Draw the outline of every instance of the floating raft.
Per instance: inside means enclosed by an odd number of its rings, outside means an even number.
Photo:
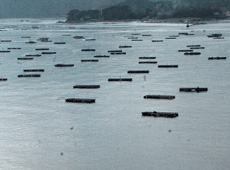
[[[178,52],[193,52],[193,50],[189,49],[191,50],[178,50]]]
[[[208,60],[226,60],[228,58],[226,57],[209,57]]]
[[[107,55],[96,55],[93,57],[98,58],[109,58],[111,56]]]
[[[144,99],[166,99],[170,100],[175,99],[175,96],[169,95],[148,95],[144,96]]]
[[[167,37],[164,39],[176,39],[176,37]]]
[[[130,81],[128,82],[132,81],[132,78],[109,78],[108,81],[119,81],[117,82],[124,81]]]
[[[31,38],[31,36],[23,36],[20,38]]]
[[[196,93],[203,92],[207,92],[208,90],[208,88],[203,88],[197,87],[195,88],[180,88],[179,91],[182,92],[198,92]]]
[[[140,61],[139,64],[157,64],[157,61]]]
[[[7,81],[9,79],[5,78],[0,78],[0,81]]]
[[[150,34],[144,34],[141,36],[153,36]]]
[[[54,42],[54,44],[63,45],[61,44],[66,44],[66,42]]]
[[[0,53],[9,53],[11,51],[7,50],[1,50]]]
[[[40,54],[56,54],[56,52],[43,52]]]
[[[149,73],[149,70],[131,70],[126,73],[132,74],[136,74]]]
[[[64,100],[67,102],[74,103],[86,103],[90,104],[91,103],[95,103],[96,99],[90,99],[76,98],[69,98]]]
[[[141,39],[132,39],[132,41],[144,41]]]
[[[220,33],[216,33],[214,34],[208,35],[206,36],[210,38],[217,37],[221,37],[223,35]]]
[[[18,75],[18,78],[23,78],[23,77],[27,78],[34,77],[41,77],[41,75],[39,74],[26,74],[22,75]]]
[[[205,47],[190,47],[190,49],[205,49]]]
[[[123,51],[121,50],[110,50],[107,52],[112,53],[119,53]]]
[[[46,70],[42,69],[25,69],[22,71],[27,72],[44,72]]]
[[[93,52],[97,50],[95,49],[83,49],[80,51],[89,52]]]
[[[139,57],[139,59],[156,59],[156,57]]]
[[[86,89],[96,89],[100,88],[100,85],[76,85],[74,86],[73,87],[73,88]]]
[[[41,54],[30,54],[28,55],[24,55],[27,57],[41,57]]]
[[[127,53],[125,52],[112,52],[109,54],[114,55],[125,55]]]
[[[202,45],[187,45],[187,47],[200,47]]]
[[[33,60],[33,58],[28,57],[26,58],[17,58],[17,60]]]
[[[55,67],[74,67],[74,64],[56,64]]]
[[[163,40],[152,40],[152,42],[163,42]]]
[[[132,48],[132,46],[119,46],[119,48]]]
[[[9,50],[20,50],[21,48],[12,47],[10,48],[6,48]]]
[[[85,41],[96,41],[96,39],[85,39]]]
[[[153,111],[155,112],[142,112],[142,116],[149,116],[158,117],[173,118],[178,117],[178,113],[172,112],[159,112]]]
[[[184,55],[200,55],[202,53],[198,52],[188,52],[184,53]]]
[[[49,48],[37,48],[34,50],[43,51],[49,50]]]
[[[100,60],[89,59],[91,60],[81,60],[81,62],[98,62]]]
[[[12,42],[12,40],[1,40],[1,42]]]
[[[178,65],[158,65],[158,68],[178,68]]]

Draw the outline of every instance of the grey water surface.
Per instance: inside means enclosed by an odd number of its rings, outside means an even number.
[[[56,23],[58,20],[23,19],[1,19],[0,24],[0,40],[12,40],[12,42],[1,42],[0,51],[19,46],[22,50],[10,50],[10,53],[0,53],[0,78],[9,78],[4,82],[0,82],[0,169],[7,170],[15,169],[20,170],[109,170],[184,170],[226,170],[230,168],[229,162],[230,158],[230,104],[230,22],[221,22],[196,25],[186,28],[184,24],[154,23],[129,22],[70,24]],[[100,58],[98,63],[81,63],[82,59],[95,59],[93,55],[109,55],[108,50],[119,50],[119,45],[129,45],[133,48],[122,49],[127,55],[112,55],[108,58]],[[179,117],[172,119],[140,116],[143,111],[155,111],[178,112]],[[48,48],[58,54],[35,57],[32,61],[16,60],[29,54],[41,54],[35,48]],[[23,69],[45,69],[40,78],[18,78],[18,74],[24,74]],[[187,56],[177,50],[190,49],[186,46],[198,44],[206,48],[194,51],[201,52],[201,55],[193,56]],[[176,95],[175,100],[147,100],[142,97],[149,94]],[[65,103],[66,98],[95,98],[97,103],[91,104]],[[179,87],[199,87],[208,87],[208,92],[202,93],[185,93],[179,92]],[[140,56],[156,56],[157,64],[138,64]],[[100,85],[100,89],[72,89],[76,84]],[[108,82],[108,78],[121,78],[133,78],[133,82]],[[127,70],[149,70],[149,74],[127,74]],[[177,64],[179,68],[157,68],[158,64]],[[206,36],[215,33],[222,33],[225,39],[213,39]],[[194,35],[187,36],[181,35],[175,39],[164,39],[182,32],[186,32]],[[74,67],[64,68],[57,68],[53,66],[60,63],[65,64],[74,64]],[[83,36],[87,39],[96,39],[96,41],[74,40],[75,35]],[[42,37],[48,37],[52,42],[40,42],[36,40]],[[227,57],[227,60],[208,60],[208,57],[218,57]],[[127,36],[137,37],[143,41],[131,41]],[[96,49],[96,52],[82,52],[81,49]],[[25,44],[30,40],[38,42],[35,44]],[[66,42],[64,45],[57,45],[53,42]],[[158,43],[151,42],[152,40],[164,40]],[[152,36],[141,36],[148,33]],[[30,36],[30,38],[21,38],[24,36]]]

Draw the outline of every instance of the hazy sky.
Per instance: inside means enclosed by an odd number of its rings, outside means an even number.
[[[120,2],[125,0],[0,0],[0,18],[4,18],[11,17],[9,18],[16,17],[54,17],[65,16],[68,12],[69,10],[74,9],[81,9],[79,10],[88,9],[95,9],[107,7],[111,5],[113,5]]]

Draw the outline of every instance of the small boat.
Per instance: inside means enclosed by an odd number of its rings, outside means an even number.
[[[170,100],[175,99],[175,96],[169,95],[148,95],[144,96],[144,99],[166,99]]]
[[[131,70],[126,73],[130,74],[142,74],[149,73],[149,70]]]
[[[56,64],[55,67],[74,67],[74,64]]]
[[[96,89],[100,88],[100,85],[76,85],[74,86],[73,87],[73,88],[86,89]]]
[[[85,39],[85,37],[83,36],[75,36],[72,38],[77,39]]]
[[[50,41],[48,37],[42,37],[38,39],[37,40],[37,41],[46,42],[52,42],[51,39]]]
[[[173,118],[178,117],[178,113],[172,112],[158,112],[155,111],[151,112],[142,112],[142,116],[149,116],[158,117]]]
[[[22,75],[18,75],[18,78],[26,78],[37,77],[41,77],[41,75],[39,74],[26,74]]]
[[[33,41],[29,41],[25,43],[28,44],[34,44],[38,42]]]
[[[196,93],[203,92],[207,92],[208,90],[208,88],[203,88],[197,87],[195,88],[180,88],[179,91],[182,92],[198,92]]]
[[[128,81],[128,82],[132,81],[132,78],[109,78],[108,81],[118,81],[119,82],[124,81]]]
[[[69,98],[65,99],[66,102],[73,103],[87,103],[88,104],[95,103],[96,99],[90,99],[76,98]]]
[[[228,58],[226,57],[209,57],[208,60],[226,60]]]
[[[158,68],[178,68],[178,65],[158,65]]]

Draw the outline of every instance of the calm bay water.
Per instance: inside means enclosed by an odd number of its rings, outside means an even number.
[[[185,24],[163,24],[132,22],[126,23],[57,24],[55,20],[26,20],[8,19],[0,21],[0,40],[12,40],[12,42],[1,42],[0,50],[6,50],[13,47],[20,47],[22,50],[13,50],[9,53],[0,53],[0,78],[8,78],[7,82],[0,82],[0,169],[35,170],[47,169],[52,170],[60,169],[103,170],[107,169],[114,170],[148,170],[152,169],[165,170],[171,169],[176,170],[180,169],[193,170],[197,169],[208,170],[218,170],[229,169],[230,151],[230,135],[229,131],[230,109],[230,48],[230,22],[212,23],[185,28]],[[131,45],[133,48],[123,49],[127,55],[110,55],[110,58],[102,58],[96,63],[82,63],[81,59],[95,59],[93,55],[109,55],[107,50],[119,50],[119,45]],[[146,117],[141,116],[142,111],[160,111],[179,112],[179,117],[173,119]],[[37,56],[31,61],[16,60],[28,54],[40,54],[35,48],[48,48],[58,54]],[[40,78],[18,78],[18,74],[23,74],[23,69],[45,69]],[[194,50],[202,53],[197,56],[187,56],[177,50],[187,49],[190,44],[199,44],[206,49]],[[96,104],[73,104],[65,103],[65,99],[70,97],[83,98],[96,98]],[[179,93],[179,87],[198,87],[208,87],[208,93]],[[176,100],[146,100],[142,97],[149,94],[176,95]],[[77,89],[72,89],[75,84],[98,84],[102,88],[89,90]],[[154,64],[138,64],[140,56],[155,56],[158,63]],[[133,78],[133,82],[108,82],[108,78],[118,78],[125,77]],[[36,41],[41,37],[49,37],[52,42],[38,42],[34,44],[24,44],[30,40]],[[158,68],[158,64],[177,64],[179,68],[162,69]],[[149,70],[150,74],[127,74],[127,70]],[[206,36],[214,33],[222,33],[225,39],[211,39]],[[196,35],[187,36],[181,35],[175,39],[164,39],[182,32],[188,32]],[[57,68],[53,66],[58,63],[67,64],[75,64],[75,67],[67,68]],[[95,37],[96,41],[77,40],[72,37],[77,35],[84,36],[88,39]],[[126,37],[137,33],[141,35],[133,35],[144,41],[132,41]],[[207,57],[227,57],[227,60],[210,61]],[[96,52],[81,52],[83,48],[96,49]],[[55,45],[54,42],[66,42],[66,45]],[[150,41],[162,39],[163,43],[154,43]],[[141,36],[148,33],[152,36]],[[21,38],[28,35],[32,38]],[[68,34],[72,36],[62,36]]]

